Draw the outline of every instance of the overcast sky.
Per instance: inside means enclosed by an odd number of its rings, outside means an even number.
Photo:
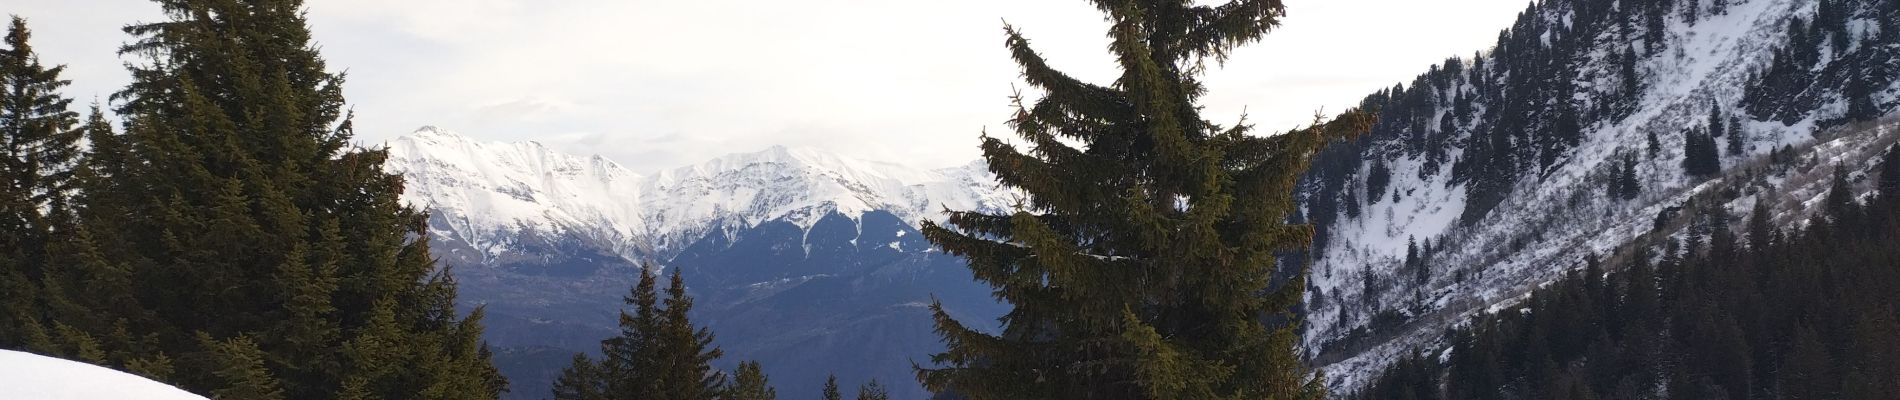
[[[572,153],[604,155],[640,172],[693,163],[726,153],[754,151],[773,144],[817,147],[853,157],[932,167],[958,165],[976,159],[976,136],[986,127],[999,134],[1010,111],[1007,98],[1019,75],[1002,46],[1002,21],[1018,26],[1055,65],[1079,77],[1106,84],[1115,76],[1100,15],[1082,0],[751,0],[308,0],[310,23],[331,69],[348,71],[346,96],[357,112],[359,138],[374,144],[432,124],[488,140],[534,140]],[[1445,58],[1484,49],[1526,4],[1525,0],[1286,0],[1289,14],[1282,28],[1208,73],[1207,117],[1232,122],[1244,109],[1263,131],[1280,131],[1311,120],[1314,111],[1348,108],[1373,90],[1409,80]],[[28,17],[43,62],[69,64],[70,95],[83,103],[106,97],[128,80],[114,49],[126,39],[119,26],[158,17],[156,4],[141,0],[0,0],[0,10]]]

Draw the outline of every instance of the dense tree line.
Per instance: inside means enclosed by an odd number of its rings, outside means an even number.
[[[343,75],[327,72],[306,27],[301,1],[174,0],[158,2],[165,19],[124,28],[134,38],[121,52],[140,61],[128,65],[133,83],[112,97],[123,128],[115,128],[99,108],[82,124],[61,95],[60,67],[44,67],[29,45],[30,31],[16,17],[0,57],[0,128],[6,153],[0,169],[0,222],[9,234],[0,245],[1,346],[86,361],[117,368],[223,399],[496,398],[506,387],[481,340],[480,309],[464,319],[454,309],[455,281],[437,268],[427,246],[424,214],[401,205],[402,177],[383,172],[384,151],[355,148],[342,94]]]
[[[1608,273],[1599,261],[1587,259],[1585,269],[1534,293],[1523,307],[1479,318],[1448,335],[1448,356],[1416,354],[1390,368],[1357,397],[1372,399],[1627,399],[1662,398],[1725,399],[1900,399],[1900,308],[1900,230],[1900,148],[1889,150],[1872,183],[1879,193],[1864,204],[1854,196],[1849,171],[1838,171],[1821,209],[1803,231],[1782,231],[1765,206],[1759,206],[1734,230],[1719,211],[1707,212],[1685,239],[1636,253],[1624,268]]]

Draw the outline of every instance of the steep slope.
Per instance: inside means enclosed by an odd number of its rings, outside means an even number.
[[[598,340],[613,334],[614,315],[641,262],[682,271],[699,303],[697,319],[719,333],[717,344],[727,347],[726,364],[758,359],[785,393],[815,392],[827,373],[836,373],[845,383],[879,379],[905,398],[924,396],[909,376],[909,365],[940,348],[924,306],[935,297],[957,312],[978,320],[1001,315],[986,288],[974,283],[960,261],[934,250],[915,229],[922,220],[941,218],[942,209],[995,209],[1007,200],[981,163],[936,171],[845,158],[809,149],[775,147],[642,176],[604,159],[561,154],[534,143],[489,143],[430,127],[391,142],[390,169],[408,177],[407,202],[431,211],[432,243],[461,282],[463,304],[487,307],[489,341],[499,348],[497,361],[514,382],[512,397],[537,399],[547,393],[546,385],[572,352],[597,350]]]
[[[1844,153],[1833,149],[1890,143],[1884,130],[1831,131],[1826,128],[1885,115],[1900,104],[1900,69],[1899,12],[1892,1],[1811,0],[1550,0],[1531,5],[1488,53],[1449,60],[1411,83],[1372,95],[1364,104],[1384,111],[1372,135],[1330,148],[1316,163],[1298,195],[1307,212],[1297,217],[1319,224],[1306,344],[1337,387],[1349,388],[1400,352],[1430,343],[1449,326],[1469,315],[1514,302],[1530,289],[1576,268],[1586,255],[1611,253],[1635,239],[1671,235],[1679,209],[1711,206],[1739,216],[1759,197],[1790,201],[1811,188],[1808,180],[1747,174],[1769,157],[1825,157]],[[1696,203],[1717,191],[1743,188],[1747,194]],[[1860,158],[1817,158],[1831,164]]]

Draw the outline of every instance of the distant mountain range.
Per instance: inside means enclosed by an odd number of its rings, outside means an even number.
[[[512,379],[513,398],[542,398],[553,375],[573,352],[598,350],[598,341],[615,333],[615,315],[641,264],[683,272],[698,303],[696,321],[712,328],[728,354],[721,362],[726,368],[742,360],[760,360],[782,393],[816,392],[829,372],[850,386],[876,378],[903,398],[923,397],[909,367],[940,349],[926,307],[934,297],[972,322],[995,318],[1003,311],[957,259],[935,251],[916,229],[923,220],[942,218],[942,210],[1000,210],[1009,203],[1009,192],[997,188],[983,164],[934,171],[846,158],[811,149],[775,147],[642,176],[603,158],[562,154],[535,143],[488,143],[429,126],[389,143],[389,169],[407,176],[405,202],[430,211],[432,246],[461,282],[463,304],[487,306],[488,339],[498,348],[497,362]]]

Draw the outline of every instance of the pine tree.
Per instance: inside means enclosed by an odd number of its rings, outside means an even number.
[[[889,393],[880,383],[875,380],[871,380],[867,384],[860,386],[856,399],[859,400],[889,400]]]
[[[1367,186],[1368,200],[1373,203],[1376,203],[1384,197],[1385,191],[1389,186],[1391,181],[1391,170],[1387,165],[1383,158],[1375,159],[1369,170],[1366,182]]]
[[[1814,400],[1839,398],[1835,386],[1842,380],[1832,371],[1835,365],[1819,337],[1812,328],[1805,326],[1797,327],[1790,350],[1786,354],[1779,369],[1780,398],[1792,400]]]
[[[223,341],[214,341],[208,336],[200,334],[199,339],[208,348],[212,349],[216,368],[214,373],[228,384],[212,392],[213,398],[226,399],[242,399],[271,400],[284,398],[284,394],[277,379],[272,376],[265,366],[266,355],[249,337],[241,336]]]
[[[835,375],[828,375],[827,379],[823,387],[822,396],[822,400],[842,400],[842,396]]]
[[[1888,201],[1891,205],[1893,201],[1900,200],[1900,143],[1889,147],[1883,157],[1879,167],[1880,174],[1876,184],[1876,188],[1880,194],[1883,201]]]
[[[1726,140],[1727,151],[1730,156],[1742,156],[1744,151],[1744,143],[1746,131],[1741,124],[1739,117],[1731,115],[1729,124],[1727,125],[1728,133]]]
[[[1632,153],[1625,153],[1621,160],[1621,164],[1615,179],[1620,189],[1618,194],[1620,199],[1625,200],[1632,200],[1638,197],[1642,190],[1641,183],[1636,174],[1636,156]]]
[[[194,392],[262,392],[254,377],[272,378],[284,398],[496,398],[506,385],[480,341],[480,309],[463,319],[454,309],[455,282],[428,253],[425,215],[400,203],[403,179],[384,170],[385,151],[350,148],[352,124],[343,110],[342,75],[328,72],[309,35],[301,1],[169,0],[158,2],[165,20],[126,27],[135,38],[121,52],[140,61],[129,64],[134,81],[117,96],[127,132],[120,134],[90,129],[96,143],[85,167],[78,223],[72,252],[98,255],[98,262],[72,276],[139,283],[125,304],[79,304],[105,324],[80,327],[104,341],[113,366],[171,375],[164,380]],[[231,373],[237,355],[255,354],[255,372]]]
[[[70,101],[58,92],[71,82],[59,78],[65,66],[45,67],[31,46],[31,32],[22,18],[14,16],[5,38],[6,48],[0,50],[0,232],[6,232],[0,238],[0,348],[22,348],[45,351],[48,322],[39,303],[43,295],[37,285],[45,277],[48,261],[47,246],[70,212],[67,196],[73,188],[72,178],[79,153],[77,142],[84,132],[72,128],[78,123],[77,114],[69,110]]]
[[[1684,157],[1681,164],[1686,174],[1693,177],[1702,178],[1712,177],[1721,171],[1721,163],[1717,147],[1713,138],[1697,129],[1693,129],[1685,133]]]
[[[1619,76],[1623,86],[1623,95],[1630,99],[1632,103],[1639,101],[1639,97],[1641,88],[1641,79],[1636,67],[1640,60],[1634,51],[1634,45],[1626,45],[1623,50],[1619,65]]]
[[[679,270],[675,269],[664,300],[665,310],[660,315],[661,321],[653,344],[658,347],[650,349],[659,364],[656,370],[651,371],[654,381],[659,385],[658,392],[671,399],[686,400],[709,400],[717,397],[725,384],[723,375],[716,373],[710,363],[723,355],[723,351],[712,344],[714,335],[705,328],[695,328],[687,317],[693,305],[693,299],[686,294],[684,283]]]
[[[602,377],[599,365],[591,360],[585,354],[575,354],[571,361],[569,366],[565,367],[553,383],[553,400],[608,400],[606,389],[603,385],[606,380]]]
[[[1661,144],[1659,138],[1653,129],[1647,132],[1646,139],[1647,157],[1650,159],[1654,159],[1661,152]]]
[[[1725,120],[1718,105],[1712,103],[1707,123],[1709,127],[1709,132],[1712,137],[1722,137],[1729,131],[1724,124]]]
[[[632,314],[623,309],[619,314],[618,321],[621,330],[619,335],[602,341],[603,358],[599,371],[601,384],[610,398],[620,399],[651,398],[659,395],[661,388],[654,372],[664,367],[659,362],[661,321],[659,314],[656,281],[651,266],[642,265],[638,282],[623,300],[628,305],[633,306]]]
[[[1196,101],[1205,88],[1196,77],[1203,61],[1222,61],[1233,47],[1255,41],[1277,24],[1284,7],[1277,0],[1243,0],[1220,5],[1197,5],[1179,1],[1094,2],[1111,22],[1110,36],[1122,75],[1112,86],[1087,83],[1052,69],[1015,27],[1006,28],[1008,46],[1026,81],[1046,94],[1033,105],[1019,104],[1011,125],[1032,149],[1026,153],[996,138],[982,138],[984,155],[1001,182],[1028,196],[1014,213],[951,212],[947,227],[925,221],[925,236],[947,252],[967,259],[976,278],[994,287],[998,298],[1013,305],[1000,334],[992,335],[966,327],[935,305],[937,328],[949,349],[931,357],[938,368],[917,371],[927,389],[979,399],[1319,398],[1296,352],[1298,317],[1290,312],[1305,289],[1304,265],[1276,266],[1279,253],[1304,248],[1311,241],[1311,227],[1286,225],[1293,186],[1317,149],[1332,140],[1368,130],[1371,116],[1355,110],[1332,122],[1275,136],[1253,136],[1248,126],[1222,127],[1201,117]],[[1276,285],[1273,276],[1291,277]]]
[[[776,391],[770,385],[758,362],[754,361],[741,362],[734,373],[735,378],[724,390],[723,400],[772,400],[776,398]]]
[[[1682,17],[1686,23],[1692,26],[1696,23],[1701,13],[1699,0],[1685,0],[1681,10],[1682,14]]]
[[[1430,271],[1423,263],[1418,254],[1418,247],[1414,238],[1408,236],[1407,247],[1404,264],[1405,268],[1415,271],[1415,282],[1420,285],[1427,283],[1430,278]]]

